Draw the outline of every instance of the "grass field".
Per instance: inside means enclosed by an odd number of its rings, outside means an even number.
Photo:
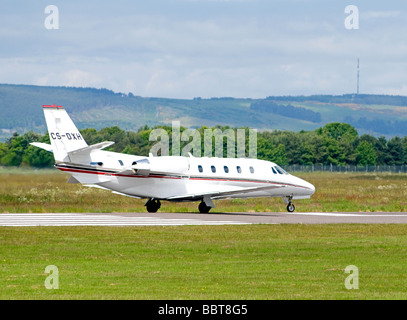
[[[1,169],[0,174],[0,212],[96,212],[145,212],[144,201],[118,195],[102,190],[84,187],[78,184],[67,184],[68,175],[55,169],[41,170]],[[330,212],[334,211],[357,212],[398,212],[407,210],[407,174],[383,173],[339,173],[318,172],[314,173],[294,173],[298,176],[316,185],[316,192],[310,200],[301,200],[295,201],[297,211],[308,212]],[[221,212],[281,212],[286,210],[282,198],[260,198],[243,200],[239,199],[215,201],[216,208],[212,211]],[[173,203],[163,202],[160,212],[198,212],[198,203]]]
[[[407,225],[254,225],[250,226],[115,227],[52,227],[0,228],[0,299],[225,299],[407,299],[407,277],[405,259],[407,252]],[[344,271],[348,265],[357,266],[359,273],[359,288],[347,290],[344,282],[348,276]],[[59,269],[58,289],[46,289],[44,284],[48,273],[44,273],[47,265],[54,265]]]
[[[407,273],[405,259],[407,252],[407,225],[297,225],[191,226],[159,227],[0,227],[0,299],[230,299],[407,299]],[[65,183],[68,175],[51,170],[42,171],[4,170],[0,172],[0,212],[121,212],[144,211],[144,202],[102,191]],[[310,173],[297,175],[313,183],[318,190],[310,200],[296,201],[297,211],[406,211],[407,174]],[[282,199],[218,200],[216,211],[285,211]],[[44,284],[48,274],[44,269],[49,265],[57,266],[59,271],[59,289],[46,289]],[[346,290],[345,281],[348,276],[344,269],[350,265],[357,266],[359,273],[359,289]],[[163,204],[162,211],[197,211],[196,204]]]

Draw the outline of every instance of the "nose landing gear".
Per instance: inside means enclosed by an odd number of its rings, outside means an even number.
[[[295,207],[293,203],[292,202],[289,202],[288,206],[287,204],[287,211],[291,213],[295,211]]]
[[[283,197],[284,202],[287,204],[287,211],[291,213],[295,211],[295,206],[292,202],[292,200],[293,196],[291,195],[292,196]]]

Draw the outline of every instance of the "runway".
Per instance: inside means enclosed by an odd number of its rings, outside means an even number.
[[[378,223],[389,223],[402,224],[407,223],[407,212],[395,213],[390,212],[370,213],[346,213],[342,212],[332,213],[320,213],[316,212],[310,213],[303,212],[288,213],[218,213],[214,212],[209,214],[191,213],[77,213],[12,213],[0,214],[0,226],[170,226],[193,225],[233,225],[256,224],[310,224],[361,223],[365,224]]]

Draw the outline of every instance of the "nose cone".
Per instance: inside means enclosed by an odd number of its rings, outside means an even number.
[[[315,192],[315,186],[308,182],[304,180],[297,177],[295,178],[297,179],[296,183],[300,190],[300,194],[306,196],[310,196],[314,194]]]
[[[309,195],[313,195],[315,192],[315,186],[308,182],[304,180],[303,179],[304,187],[308,189]]]

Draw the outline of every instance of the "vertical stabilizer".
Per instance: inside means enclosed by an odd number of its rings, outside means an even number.
[[[50,105],[44,105],[43,110],[47,125],[54,156],[56,162],[71,162],[68,153],[88,146],[87,144],[66,111],[62,106]]]

